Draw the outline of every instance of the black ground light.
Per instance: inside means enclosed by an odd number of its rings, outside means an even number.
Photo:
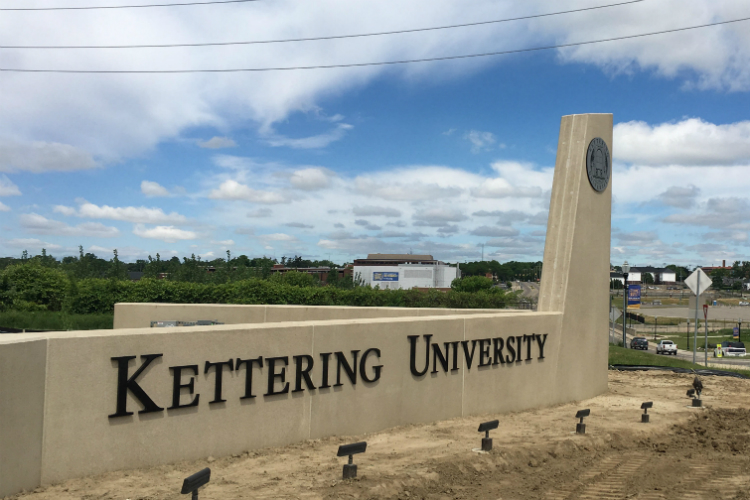
[[[192,500],[198,500],[198,489],[208,483],[210,479],[211,472],[210,468],[206,468],[190,476],[184,480],[181,492],[181,494],[185,494],[192,493]]]
[[[492,430],[497,429],[499,425],[499,420],[495,420],[479,424],[478,432],[485,432],[485,436],[482,440],[481,449],[482,451],[487,452],[491,451],[493,443],[491,438],[489,436],[489,431]]]
[[[700,399],[703,388],[703,385],[700,379],[696,376],[692,384],[694,388],[687,391],[687,396],[693,398],[692,403],[692,407],[698,408],[702,407],[702,400]]]
[[[357,477],[357,465],[353,463],[353,455],[366,452],[367,442],[360,442],[346,445],[341,445],[338,450],[337,456],[349,456],[349,462],[343,466],[343,479],[349,479]]]
[[[583,418],[590,416],[590,409],[585,409],[583,410],[579,410],[576,414],[576,418],[579,418],[580,420],[578,424],[576,424],[576,434],[585,434],[586,425],[583,422]]]
[[[641,417],[641,422],[644,423],[649,423],[649,415],[647,414],[647,410],[653,407],[653,402],[643,402],[640,408],[644,410],[644,412]]]

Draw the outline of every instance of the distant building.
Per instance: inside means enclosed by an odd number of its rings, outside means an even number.
[[[138,281],[142,278],[144,273],[142,272],[128,272],[128,276],[130,281]]]
[[[631,267],[628,277],[628,284],[640,284],[644,281],[642,279],[644,274],[651,274],[654,280],[654,284],[676,284],[676,272],[668,268],[657,268],[649,266],[645,267]],[[622,274],[618,273],[610,273],[610,278],[612,281],[614,274],[618,275],[620,279],[624,281]]]
[[[369,254],[366,259],[355,259],[354,264],[354,275],[360,279],[366,284],[383,289],[441,288],[446,289],[450,287],[453,280],[460,277],[460,272],[459,268],[434,259],[432,255],[390,254]]]
[[[704,272],[710,276],[714,271],[721,270],[731,271],[733,267],[729,266],[726,266],[726,262],[724,259],[722,262],[722,266],[704,266],[700,268],[704,271]]]
[[[327,284],[328,278],[332,271],[330,267],[289,268],[282,264],[275,264],[270,271],[273,274],[284,274],[290,271],[295,271],[316,276],[322,284]],[[347,264],[342,268],[337,268],[333,270],[338,273],[338,277],[341,278],[352,275],[352,268],[351,264]]]

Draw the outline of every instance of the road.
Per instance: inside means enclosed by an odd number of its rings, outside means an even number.
[[[739,369],[743,369],[750,368],[750,359],[729,357],[715,358],[712,356],[712,352],[709,353],[708,359],[709,365],[714,364],[731,365]],[[677,352],[676,358],[691,362],[693,361],[693,351],[692,351],[682,349]],[[696,361],[699,365],[704,363],[704,352],[699,350],[696,354]],[[656,355],[656,347],[657,343],[649,340],[648,352]],[[628,347],[632,339],[633,335],[628,334]],[[622,332],[616,332],[621,338]]]
[[[515,282],[522,291],[522,296],[534,299],[538,299],[539,290],[539,286],[537,283],[527,282]]]

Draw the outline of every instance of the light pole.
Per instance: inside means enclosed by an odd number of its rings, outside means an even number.
[[[626,336],[627,312],[628,296],[628,288],[627,281],[629,273],[630,267],[626,261],[622,266],[622,270],[624,279],[623,308],[624,313],[623,316],[623,347],[627,349]]]

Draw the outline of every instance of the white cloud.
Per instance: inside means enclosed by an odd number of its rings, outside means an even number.
[[[402,215],[401,211],[392,207],[370,206],[354,206],[353,211],[354,215],[362,217],[371,216],[400,217]]]
[[[686,187],[676,186],[672,186],[659,195],[657,199],[666,205],[678,208],[689,208],[695,205],[695,201],[700,193],[700,189],[692,184]]]
[[[531,164],[511,161],[500,161],[492,163],[492,169],[498,173],[499,177],[484,179],[479,186],[471,189],[471,194],[478,198],[541,198],[546,191],[551,189],[553,169],[549,168],[541,169],[535,169]]]
[[[80,162],[41,162],[44,167],[25,161],[15,169],[73,169],[94,167],[92,157],[132,157],[198,126],[230,129],[250,123],[266,133],[294,113],[314,111],[326,99],[360,89],[382,77],[428,81],[466,77],[488,66],[505,64],[508,59],[487,57],[475,60],[338,70],[253,73],[252,82],[234,75],[181,75],[178,80],[159,77],[75,78],[28,76],[3,80],[4,105],[0,136],[28,142],[42,138],[48,144],[66,144],[85,152]],[[662,0],[566,16],[554,16],[526,22],[489,25],[476,29],[441,30],[412,36],[387,36],[316,43],[263,45],[263,51],[249,48],[208,48],[204,50],[155,50],[129,51],[127,57],[113,57],[110,51],[6,51],[3,55],[4,66],[22,68],[155,69],[269,67],[394,60],[482,52],[620,36],[746,16],[746,4],[739,0]],[[30,16],[19,24],[12,15],[0,18],[0,32],[16,43],[60,45],[71,42],[70,33],[89,44],[130,44],[135,39],[162,42],[185,40],[244,40],[249,32],[257,40],[303,36],[377,31],[393,24],[393,13],[398,11],[400,27],[448,25],[466,17],[465,6],[452,0],[379,1],[377,6],[322,0],[297,4],[275,3],[252,9],[200,9],[181,9],[178,16],[164,9],[153,9],[145,17],[142,9],[120,10],[108,14],[65,16],[65,23],[50,23],[48,16]],[[559,61],[593,64],[610,73],[643,71],[688,82],[700,88],[743,89],[750,88],[750,34],[743,23],[695,31],[559,50]],[[473,19],[494,19],[549,12],[550,2],[507,2],[501,5],[493,0],[472,2]],[[298,147],[319,147],[341,137],[345,130],[336,127],[328,133],[302,139],[274,138],[277,144]],[[569,4],[571,8],[584,4],[578,0]],[[339,124],[340,116],[329,119]]]
[[[433,200],[458,197],[473,179],[479,177],[461,170],[444,167],[428,167],[418,166],[416,167],[395,169],[390,171],[374,174],[360,175],[354,179],[354,187],[360,194],[392,201],[414,201]],[[433,182],[424,182],[424,178],[434,180]]]
[[[235,141],[229,138],[225,137],[220,137],[216,136],[207,141],[197,141],[198,146],[202,148],[213,149],[219,149],[236,147],[237,145]]]
[[[6,212],[11,211],[11,208],[1,202],[0,203],[0,212]]]
[[[432,208],[418,210],[414,215],[413,218],[418,221],[422,221],[430,223],[437,223],[458,222],[466,220],[467,216],[460,210],[446,207],[436,207]]]
[[[486,179],[480,186],[471,190],[472,195],[479,198],[504,198],[508,197],[521,198],[539,198],[542,194],[542,189],[537,186],[519,186],[521,187],[512,186],[506,179],[500,178]]]
[[[277,192],[272,192],[253,189],[232,179],[223,182],[218,189],[214,189],[209,193],[208,197],[212,199],[227,200],[242,200],[256,203],[271,204],[289,203],[289,199],[285,196]]]
[[[113,207],[105,205],[101,206],[85,201],[81,201],[77,211],[73,208],[59,205],[54,207],[54,212],[69,216],[72,215],[83,218],[116,220],[121,221],[137,223],[162,224],[183,224],[187,222],[187,218],[175,212],[167,214],[160,208],[134,207]]]
[[[614,143],[616,147],[616,160],[646,166],[680,165],[685,166],[707,166],[734,165],[744,162],[750,162],[750,120],[730,124],[718,125],[706,122],[699,118],[692,118],[675,123],[667,123],[652,125],[639,121],[634,121],[617,124],[614,128]]]
[[[336,127],[329,132],[323,134],[302,138],[290,138],[280,135],[273,135],[265,140],[269,145],[276,147],[286,146],[296,149],[316,149],[323,148],[336,141],[340,140],[345,136],[347,131],[353,128],[353,126],[345,123],[339,123]]]
[[[354,221],[355,225],[359,226],[367,230],[378,230],[382,229],[381,227],[375,224],[373,224],[366,220],[362,219],[358,219]]]
[[[267,218],[272,216],[272,210],[268,208],[259,208],[246,213],[247,217],[252,218]]]
[[[662,77],[685,81],[687,88],[736,90],[747,90],[750,86],[750,38],[745,23],[733,23],[724,26],[636,39],[620,42],[580,46],[559,51],[561,61],[595,64],[611,74],[625,73],[652,72]],[[592,11],[571,16],[556,16],[531,22],[532,31],[541,36],[555,33],[557,43],[567,43],[590,39],[609,38],[747,17],[746,4],[740,0],[721,2],[703,0],[687,2],[680,0],[664,0],[659,2],[644,2],[634,6],[625,6],[608,9],[608,13]]]
[[[170,196],[169,191],[158,183],[156,182],[143,180],[141,184],[141,192],[148,197],[166,197]]]
[[[296,238],[290,235],[282,233],[276,233],[274,234],[270,234],[262,235],[261,238],[270,241],[294,241]]]
[[[52,208],[55,213],[59,213],[66,216],[73,216],[77,215],[77,212],[75,208],[62,205],[56,205]]]
[[[26,249],[31,248],[44,248],[48,250],[58,250],[62,248],[62,246],[57,244],[52,243],[33,238],[15,238],[4,242],[7,246],[15,248],[22,248]]]
[[[214,241],[211,241],[211,244],[219,245],[224,246],[234,246],[235,244],[234,240],[230,239],[226,240]]]
[[[120,234],[118,229],[114,227],[106,226],[100,223],[90,222],[72,226],[60,221],[49,219],[34,213],[29,214],[22,214],[19,218],[20,224],[24,229],[33,234],[45,234],[61,236],[80,236],[103,237],[114,237]]]
[[[25,171],[35,173],[55,171],[72,171],[96,168],[98,164],[88,152],[71,145],[52,142],[31,141],[25,142],[0,138],[0,172],[6,172]]]
[[[487,151],[491,150],[496,142],[496,137],[491,132],[472,130],[464,134],[464,139],[468,140],[472,145],[472,153],[478,153],[482,151]],[[501,144],[498,146],[502,149],[505,145]]]
[[[481,226],[470,231],[470,234],[477,236],[498,237],[511,237],[516,236],[520,233],[517,229],[508,227],[486,226]]]
[[[296,170],[292,175],[290,179],[292,186],[298,189],[311,191],[326,188],[331,184],[331,179],[335,174],[327,169],[321,168],[306,168],[304,169]]]
[[[155,239],[169,243],[184,240],[193,240],[198,238],[197,233],[190,231],[177,228],[173,226],[157,226],[149,228],[142,224],[137,224],[133,230],[133,234],[142,238]]]
[[[18,186],[13,183],[8,177],[4,175],[0,175],[0,196],[20,196],[21,192],[18,187]]]
[[[304,229],[312,229],[315,227],[312,225],[310,225],[298,222],[292,222],[288,223],[285,223],[284,226],[295,228]]]

